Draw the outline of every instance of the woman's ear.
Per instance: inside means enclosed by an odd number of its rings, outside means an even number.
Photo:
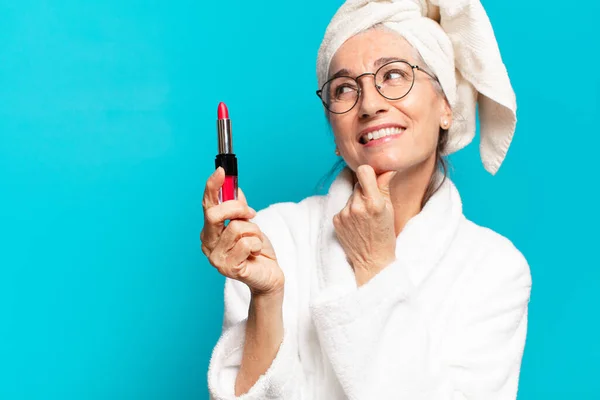
[[[446,99],[443,99],[441,107],[440,127],[445,130],[448,130],[452,124],[452,111]]]

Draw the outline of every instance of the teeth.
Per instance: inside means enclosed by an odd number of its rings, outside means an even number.
[[[394,128],[384,128],[377,131],[371,132],[370,132],[362,137],[361,140],[363,143],[367,143],[369,141],[379,139],[383,137],[401,133],[404,129],[396,127],[392,127]]]

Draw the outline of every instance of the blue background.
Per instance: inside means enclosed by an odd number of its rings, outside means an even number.
[[[207,399],[206,372],[211,351],[220,333],[223,279],[209,265],[200,251],[198,236],[202,226],[201,196],[216,153],[215,115],[218,101],[226,101],[232,114],[242,185],[254,209],[279,201],[295,201],[315,193],[315,186],[335,162],[333,142],[316,95],[315,58],[325,27],[341,1],[304,0],[299,8],[297,2],[104,0],[100,2],[3,0],[0,4],[0,399]],[[453,177],[462,194],[466,216],[511,238],[531,263],[533,283],[528,340],[522,368],[519,399],[596,399],[599,393],[600,325],[597,308],[600,303],[600,266],[595,248],[598,235],[597,164],[600,81],[593,66],[598,62],[597,2],[589,0],[570,8],[558,1],[484,0],[519,100],[519,124],[508,158],[496,177],[486,174],[479,160],[477,142],[452,157]]]

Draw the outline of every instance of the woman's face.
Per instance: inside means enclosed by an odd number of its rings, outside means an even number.
[[[377,174],[392,170],[402,173],[424,165],[434,160],[440,128],[446,119],[449,127],[451,120],[451,112],[446,100],[436,89],[430,77],[424,72],[414,69],[415,81],[408,95],[398,100],[389,100],[380,95],[374,85],[374,76],[366,75],[358,79],[361,92],[358,102],[349,112],[342,114],[329,113],[330,121],[334,133],[335,141],[341,155],[350,168],[355,171],[360,165],[367,164],[373,167]],[[355,77],[366,72],[375,72],[381,64],[378,60],[391,58],[408,61],[412,65],[418,64],[413,47],[404,39],[396,33],[380,29],[370,29],[351,38],[343,44],[333,57],[330,66],[331,76],[342,69],[347,70],[349,76]],[[385,133],[392,135],[363,143],[362,136],[383,126],[397,128]]]

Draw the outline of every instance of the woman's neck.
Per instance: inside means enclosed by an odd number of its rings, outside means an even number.
[[[396,174],[390,183],[390,196],[394,210],[395,228],[396,235],[399,235],[409,220],[420,212],[422,208],[422,202],[436,167],[435,156],[407,171]]]

